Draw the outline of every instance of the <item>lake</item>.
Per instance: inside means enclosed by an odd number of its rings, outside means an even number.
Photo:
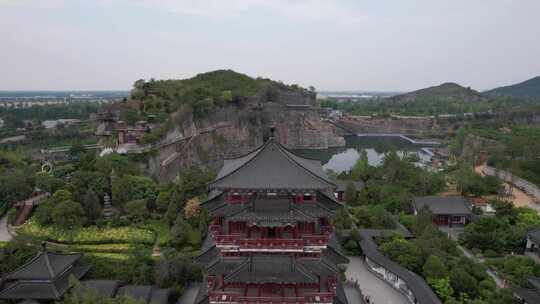
[[[306,149],[295,150],[295,152],[303,156],[320,160],[325,170],[329,169],[339,173],[350,170],[360,156],[360,151],[363,150],[367,151],[368,161],[371,165],[377,166],[381,164],[385,154],[390,151],[395,150],[400,156],[405,153],[412,154],[416,154],[420,158],[421,162],[429,161],[431,157],[421,150],[423,146],[412,144],[398,137],[369,137],[345,136],[346,144],[344,147],[331,148],[318,150]]]

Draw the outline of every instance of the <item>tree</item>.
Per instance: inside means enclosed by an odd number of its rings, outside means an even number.
[[[59,178],[50,175],[46,173],[37,173],[36,176],[35,183],[36,181],[36,187],[43,191],[51,193],[53,193],[60,189],[64,184],[63,180]]]
[[[361,149],[359,158],[356,161],[352,169],[351,170],[351,177],[355,180],[361,180],[365,181],[368,179],[370,171],[370,167],[366,150],[362,150]]]
[[[72,145],[69,151],[70,156],[74,158],[80,158],[81,155],[85,153],[86,149],[83,144],[79,141],[78,141]]]
[[[428,282],[431,278],[433,280],[437,280],[442,279],[446,277],[446,268],[438,256],[432,255],[431,255],[427,258],[426,262],[423,267],[423,276],[428,279]]]
[[[144,199],[140,199],[138,200],[133,200],[128,202],[124,205],[124,209],[129,217],[134,220],[136,221],[144,219],[148,214],[147,205],[147,201]]]
[[[451,270],[450,278],[451,280],[451,285],[453,289],[456,294],[465,294],[472,298],[476,298],[478,294],[478,281],[465,270],[460,266],[458,266]]]
[[[181,214],[179,214],[176,219],[172,228],[171,229],[171,245],[176,248],[181,248],[185,245],[190,243],[190,234],[192,230],[191,226],[187,223]]]
[[[388,257],[402,266],[407,268],[415,272],[419,272],[423,263],[420,250],[415,245],[401,237],[394,236],[391,241],[383,243],[379,248],[382,253]]]
[[[200,202],[198,198],[191,198],[186,204],[184,208],[184,214],[186,219],[188,219],[196,217],[200,214]]]
[[[434,290],[441,299],[446,302],[447,300],[451,299],[454,292],[454,291],[450,283],[450,279],[446,277],[442,278],[436,279],[428,279],[428,281],[433,288]]]
[[[102,213],[102,209],[99,198],[93,190],[89,189],[86,193],[83,200],[83,208],[85,212],[87,218],[90,222],[94,222],[100,217]]]
[[[64,229],[72,229],[84,225],[86,221],[84,210],[80,204],[71,200],[63,200],[55,205],[51,212],[51,219],[53,223]]]
[[[169,204],[172,196],[172,191],[168,189],[160,191],[156,199],[156,205],[157,211],[161,213],[165,213],[168,209]]]
[[[345,200],[347,204],[352,206],[356,205],[357,201],[357,190],[353,182],[348,182],[346,185],[346,187],[344,195]]]

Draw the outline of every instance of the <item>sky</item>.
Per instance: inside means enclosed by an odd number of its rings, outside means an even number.
[[[136,79],[188,78],[200,73],[218,69],[231,69],[255,77],[259,76],[326,90],[408,91],[447,82],[454,82],[480,90],[516,83],[540,75],[540,0],[262,0],[0,0],[0,90],[128,90]]]

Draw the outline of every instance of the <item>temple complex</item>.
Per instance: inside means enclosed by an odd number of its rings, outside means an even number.
[[[319,161],[300,157],[292,153],[271,137],[267,142],[257,149],[240,157],[226,160],[216,179],[210,185],[210,198],[201,206],[209,212],[213,219],[198,262],[202,264],[205,278],[194,303],[335,303],[348,304],[339,276],[340,271],[338,265],[348,263],[348,259],[342,254],[328,217],[343,206],[334,199],[335,184],[328,179]]]

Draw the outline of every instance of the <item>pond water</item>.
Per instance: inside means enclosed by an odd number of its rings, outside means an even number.
[[[421,150],[422,146],[412,144],[398,137],[367,137],[349,136],[345,138],[347,144],[343,147],[316,150],[308,149],[296,150],[295,152],[307,157],[321,160],[324,170],[329,169],[339,173],[350,170],[360,156],[362,150],[366,151],[368,158],[368,162],[372,165],[376,166],[381,164],[384,157],[387,152],[394,150],[401,156],[405,154],[416,154],[419,158],[421,162],[426,162],[430,160],[430,156]]]

